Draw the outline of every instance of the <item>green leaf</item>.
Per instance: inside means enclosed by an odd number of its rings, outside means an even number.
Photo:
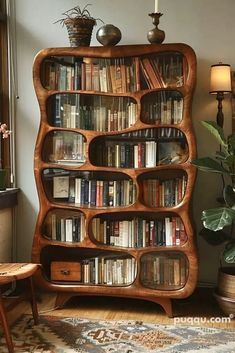
[[[199,169],[203,171],[206,171],[216,173],[221,173],[219,174],[225,173],[229,173],[229,171],[224,168],[220,163],[209,157],[203,157],[201,158],[195,159],[191,161],[191,164],[195,165]]]
[[[222,151],[216,151],[216,158],[225,159],[227,155]]]
[[[216,156],[214,157],[218,160],[223,161],[226,159],[227,156],[228,155],[221,151],[216,151]]]
[[[235,263],[235,244],[234,239],[232,242],[228,243],[223,253],[223,257],[225,261],[225,262],[230,263]]]
[[[203,228],[199,233],[200,237],[201,235],[205,241],[209,244],[215,246],[219,245],[229,240],[230,239],[229,235],[224,232],[221,230],[216,232],[209,229]]]
[[[201,123],[216,139],[219,143],[219,144],[227,147],[226,139],[225,138],[223,129],[213,121],[202,121]]]
[[[201,219],[203,222],[204,227],[214,231],[217,231],[222,229],[226,226],[228,226],[232,224],[235,220],[235,210],[232,209],[227,207],[220,207],[218,208],[210,209],[202,211],[202,217]]]
[[[233,152],[234,155],[235,151],[235,134],[234,134],[228,137],[228,139],[229,150],[231,149]]]
[[[227,156],[224,162],[225,163],[226,163],[231,173],[232,173],[233,169],[234,171],[235,161],[235,155],[230,155],[228,156]]]
[[[226,203],[229,207],[233,207],[235,204],[235,193],[231,185],[226,185],[223,192],[224,198],[224,199]]]

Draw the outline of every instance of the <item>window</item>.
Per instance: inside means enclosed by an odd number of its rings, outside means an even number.
[[[11,114],[12,107],[11,106],[11,82],[12,80],[10,72],[10,59],[12,55],[8,43],[11,43],[11,37],[9,34],[11,30],[9,27],[12,9],[11,0],[0,0],[0,123],[6,123],[9,129],[13,130],[13,124],[11,116],[15,114]],[[14,148],[13,150],[14,142],[14,135],[12,135],[11,138],[1,141],[0,151],[0,155],[2,168],[7,169],[7,186],[13,186],[14,183],[12,175],[14,174],[14,167],[13,162]]]
[[[9,103],[8,82],[8,56],[7,33],[7,26],[6,7],[5,0],[1,0],[0,3],[0,123],[6,123],[9,127]],[[10,171],[10,154],[9,141],[8,139],[4,141],[1,141],[1,151],[2,167]]]

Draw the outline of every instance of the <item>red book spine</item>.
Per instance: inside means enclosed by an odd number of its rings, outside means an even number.
[[[180,245],[184,244],[186,242],[187,238],[187,237],[184,225],[182,221],[180,223]]]
[[[176,217],[172,217],[172,245],[175,246],[176,244]]]

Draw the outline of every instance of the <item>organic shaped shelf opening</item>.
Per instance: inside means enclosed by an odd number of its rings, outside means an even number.
[[[187,257],[183,253],[177,252],[169,252],[154,252],[146,254],[141,257],[141,271],[140,278],[142,285],[148,288],[156,289],[161,290],[177,290],[185,286],[188,278],[188,270],[189,266]]]
[[[55,163],[55,164],[64,165],[79,166],[85,163],[85,152],[86,142],[85,137],[81,134],[73,132],[68,131],[64,131],[54,130],[46,135],[43,145],[42,152],[42,158],[44,162]]]
[[[58,168],[46,168],[42,174],[42,180],[45,192],[49,200],[54,203],[61,203],[84,208],[94,208],[123,207],[133,204],[136,199],[136,186],[132,179],[123,173],[117,172],[110,174],[97,171],[69,170]]]
[[[129,248],[164,247],[177,246],[182,246],[187,240],[186,230],[181,219],[177,214],[170,212],[165,212],[157,214],[151,213],[144,213],[132,212],[127,214],[124,213],[102,214],[93,218],[91,224],[91,233],[94,237],[94,239],[97,243],[109,246]]]
[[[152,128],[139,130],[121,134],[97,137],[91,142],[89,150],[89,156],[92,164],[99,166],[121,168],[153,168],[159,165],[180,164],[187,161],[189,154],[187,141],[185,136],[181,130],[170,127],[160,127],[156,128]]]
[[[132,97],[123,97],[82,94],[64,93],[54,95],[50,96],[47,102],[47,115],[51,126],[65,128],[73,128],[103,132],[118,131],[129,128],[135,124],[137,117],[137,103]]]
[[[147,94],[142,97],[141,104],[141,113],[140,117],[142,122],[148,124],[160,125],[167,124],[178,124],[182,121],[183,117],[183,96],[180,91],[166,90],[162,91],[152,92]]]
[[[85,248],[74,248],[50,246],[45,246],[41,252],[41,262],[45,269],[47,281],[53,281],[52,277],[53,273],[53,265],[61,263],[61,266],[65,266],[65,264],[76,264],[79,269],[77,276],[72,281],[82,285],[86,284],[89,285],[116,286],[127,286],[133,283],[135,280],[137,272],[137,266],[135,258],[124,251],[122,252],[109,251],[103,250],[101,254],[100,250]],[[67,279],[57,282],[62,285],[64,280],[66,283],[70,282],[69,275]]]
[[[50,90],[61,91],[78,90],[121,94],[129,92],[135,92],[141,90],[164,88],[169,87],[173,88],[183,86],[187,78],[187,69],[185,63],[184,56],[177,52],[165,52],[163,53],[155,53],[147,55],[128,57],[102,58],[84,57],[62,56],[53,56],[45,58],[42,65],[40,74],[42,85],[45,89]],[[183,70],[185,70],[185,76]]]
[[[156,171],[152,172],[148,172],[141,174],[138,180],[142,184],[141,191],[141,202],[148,207],[154,208],[163,207],[174,207],[180,204],[186,192],[187,186],[188,177],[186,172],[182,169],[176,167],[176,168],[167,169],[163,169]]]
[[[44,236],[49,240],[67,243],[67,244],[72,243],[77,243],[81,242],[84,238],[85,222],[85,217],[83,213],[78,211],[73,210],[69,210],[59,209],[54,208],[48,212],[44,220],[42,225],[43,231]]]

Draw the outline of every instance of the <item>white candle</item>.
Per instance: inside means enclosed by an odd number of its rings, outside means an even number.
[[[155,0],[155,13],[158,13],[158,0]]]

